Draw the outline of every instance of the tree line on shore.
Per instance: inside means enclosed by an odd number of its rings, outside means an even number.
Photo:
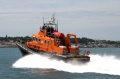
[[[98,43],[111,44],[119,44],[120,46],[120,41],[116,41],[106,40],[96,40],[84,37],[80,38],[77,38],[79,42],[79,43],[88,45],[90,43],[97,43],[98,45]],[[74,38],[71,38],[71,42],[75,43]]]
[[[82,44],[86,44],[86,45],[90,43],[100,43],[111,44],[115,44],[120,45],[120,41],[116,41],[106,40],[96,40],[84,37],[80,38],[77,38],[79,43]],[[19,37],[7,37],[7,35],[4,37],[0,37],[0,41],[4,41],[2,42],[7,41],[7,42],[11,41],[15,42],[19,40],[28,41],[32,40],[30,39],[32,38],[28,36],[22,37],[23,36]],[[74,38],[70,38],[71,43],[75,43],[75,39]]]
[[[27,41],[31,40],[31,37],[28,36],[22,37],[23,36],[19,37],[20,36],[16,37],[9,37],[5,36],[7,37],[0,37],[0,41],[4,41],[2,42],[6,41],[7,42],[11,41],[15,42],[19,40]]]

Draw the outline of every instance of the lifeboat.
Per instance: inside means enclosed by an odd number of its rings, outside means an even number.
[[[20,50],[23,56],[30,54],[38,54],[43,56],[47,56],[47,58],[51,59],[62,60],[66,62],[74,60],[76,61],[83,62],[88,62],[90,61],[90,57],[89,56],[90,52],[88,49],[88,51],[86,50],[82,52],[79,48],[79,43],[77,39],[75,34],[70,34],[64,35],[64,33],[59,32],[58,29],[58,22],[56,25],[54,15],[53,13],[53,18],[52,16],[51,21],[46,22],[48,23],[43,23],[43,25],[40,29],[38,33],[39,34],[33,34],[31,38],[33,40],[25,42],[21,41],[21,40],[16,43]],[[72,36],[75,40],[76,44],[72,44],[70,39]]]

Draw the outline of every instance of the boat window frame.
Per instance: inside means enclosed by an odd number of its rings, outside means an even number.
[[[44,43],[47,44],[47,40],[44,40]]]
[[[38,41],[38,38],[36,38],[36,41]]]
[[[47,44],[50,44],[50,40],[47,40]]]
[[[35,41],[37,39],[34,37],[32,37],[32,40]]]
[[[38,38],[38,41],[41,42],[41,40],[42,39]]]
[[[35,41],[37,41],[37,38],[35,36]]]

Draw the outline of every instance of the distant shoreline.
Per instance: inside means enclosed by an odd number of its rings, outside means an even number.
[[[77,38],[79,43],[80,43],[79,48],[120,48],[120,41],[116,41],[104,40],[96,40],[84,37],[80,38]],[[7,35],[4,37],[0,37],[0,48],[17,48],[16,42],[19,40],[26,41],[31,41],[32,40],[31,37],[28,36],[24,37],[7,37]],[[71,38],[70,40],[71,44],[75,44],[77,42],[73,41],[75,40]]]

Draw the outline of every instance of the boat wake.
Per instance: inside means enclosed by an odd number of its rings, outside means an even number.
[[[73,61],[70,63],[66,63],[62,61],[52,60],[49,59],[36,54],[31,54],[33,55],[28,55],[24,57],[23,57],[16,61],[13,65],[13,67],[18,68],[38,68],[51,69],[55,69],[59,71],[64,71],[74,73],[84,73],[89,72],[96,73],[107,74],[116,75],[120,75],[120,59],[115,58],[115,56],[108,56],[94,55],[90,55],[91,59],[89,63],[83,64],[81,64],[77,62]]]

